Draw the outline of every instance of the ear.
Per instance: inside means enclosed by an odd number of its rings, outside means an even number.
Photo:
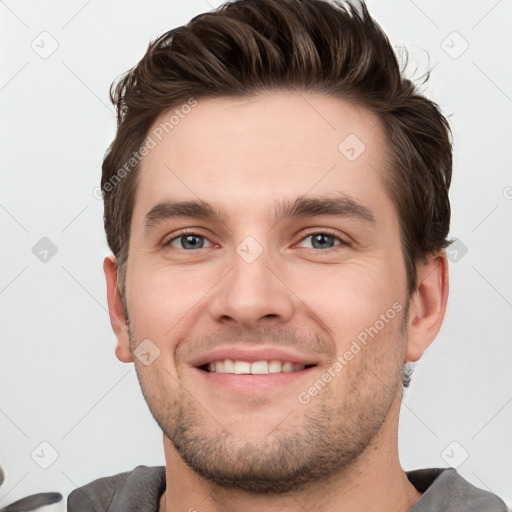
[[[129,340],[128,328],[124,312],[120,293],[117,284],[117,262],[114,255],[109,255],[105,258],[103,267],[106,279],[107,289],[107,296],[109,312],[111,324],[117,339],[115,351],[116,356],[120,361],[128,363],[133,361]]]
[[[416,290],[411,298],[408,330],[409,334],[406,351],[406,361],[411,362],[419,360],[438,334],[445,315],[449,290],[448,277],[448,262],[445,249],[438,253],[426,264],[421,264],[418,270],[418,282]]]

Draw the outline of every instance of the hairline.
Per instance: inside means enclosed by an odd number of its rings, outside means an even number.
[[[319,95],[350,104],[351,106],[363,109],[377,118],[377,123],[381,129],[383,148],[381,173],[373,166],[372,167],[384,185],[386,193],[391,202],[399,224],[401,247],[404,264],[406,264],[407,252],[405,245],[405,235],[403,223],[393,189],[393,182],[397,176],[396,166],[400,164],[400,160],[393,150],[393,146],[389,132],[389,127],[385,121],[385,114],[377,111],[361,98],[357,98],[353,93],[342,96],[315,86],[302,87],[293,85],[289,86],[266,87],[234,94],[218,94],[210,93],[193,96],[197,100],[221,100],[237,99],[241,100],[267,96],[275,93],[298,92],[314,95]],[[127,238],[116,257],[121,259],[121,275],[117,277],[117,284],[122,296],[125,288],[130,239],[133,217],[142,170],[146,159],[145,155],[133,169],[128,178],[133,191],[129,221],[127,228]],[[160,118],[174,109],[187,103],[186,97],[191,95],[184,95],[180,99],[166,106],[153,115],[150,125],[139,141],[139,148],[147,138]],[[407,290],[407,296],[411,295],[414,290],[410,289],[409,281],[415,285],[417,273],[411,279],[406,265],[405,271],[408,283]]]

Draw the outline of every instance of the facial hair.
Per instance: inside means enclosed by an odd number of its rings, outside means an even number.
[[[245,436],[243,431],[229,431],[211,421],[211,414],[181,384],[178,392],[166,389],[163,384],[167,377],[165,373],[149,372],[134,358],[141,389],[152,414],[160,427],[187,465],[200,476],[223,488],[255,494],[279,494],[305,489],[312,484],[352,470],[362,455],[376,445],[380,431],[397,397],[401,392],[403,359],[398,353],[390,355],[369,344],[350,363],[350,375],[343,375],[344,370],[315,397],[307,407],[297,405],[296,396],[291,397],[295,414],[284,420],[283,428],[276,427],[270,434],[256,437]],[[270,328],[265,337],[260,334],[259,339],[283,340],[283,335]],[[336,385],[336,378],[346,380],[344,388]],[[131,344],[135,341],[134,333],[130,330]],[[405,332],[401,325],[400,334]],[[244,339],[239,336],[230,339]]]

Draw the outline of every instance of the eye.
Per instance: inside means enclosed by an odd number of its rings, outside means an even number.
[[[188,232],[183,232],[170,239],[166,242],[164,242],[164,246],[171,246],[180,249],[188,250],[193,249],[200,249],[205,247],[205,241],[212,246],[214,245],[205,237],[196,233]]]
[[[182,249],[187,251],[212,247],[215,245],[204,236],[193,232],[181,232],[174,236],[163,244],[165,247],[170,246],[178,249]],[[309,239],[311,239],[311,247],[307,247],[305,248],[319,249],[326,251],[340,245],[350,245],[338,236],[328,231],[323,231],[310,233],[301,239],[299,243],[300,244]]]
[[[344,240],[328,231],[317,232],[311,233],[301,239],[301,243],[308,239],[311,239],[311,245],[313,249],[318,249],[327,250],[332,249],[336,246],[341,245],[349,245]],[[340,243],[335,243],[336,240]]]

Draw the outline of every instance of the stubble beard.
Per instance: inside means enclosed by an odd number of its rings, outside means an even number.
[[[369,356],[347,375],[339,375],[338,379],[351,378],[341,397],[337,395],[338,387],[332,381],[310,403],[303,414],[295,396],[291,396],[290,410],[295,411],[289,418],[295,418],[298,411],[302,418],[294,425],[285,419],[287,411],[283,410],[283,419],[270,434],[251,438],[222,426],[225,421],[215,419],[215,409],[199,403],[182,388],[177,395],[165,391],[157,377],[139,372],[140,363],[135,365],[142,391],[150,410],[161,429],[190,468],[203,478],[225,489],[245,491],[254,494],[279,494],[306,489],[311,485],[355,470],[363,454],[376,446],[381,429],[401,388],[402,363],[398,359],[383,372],[376,373],[379,362]]]

